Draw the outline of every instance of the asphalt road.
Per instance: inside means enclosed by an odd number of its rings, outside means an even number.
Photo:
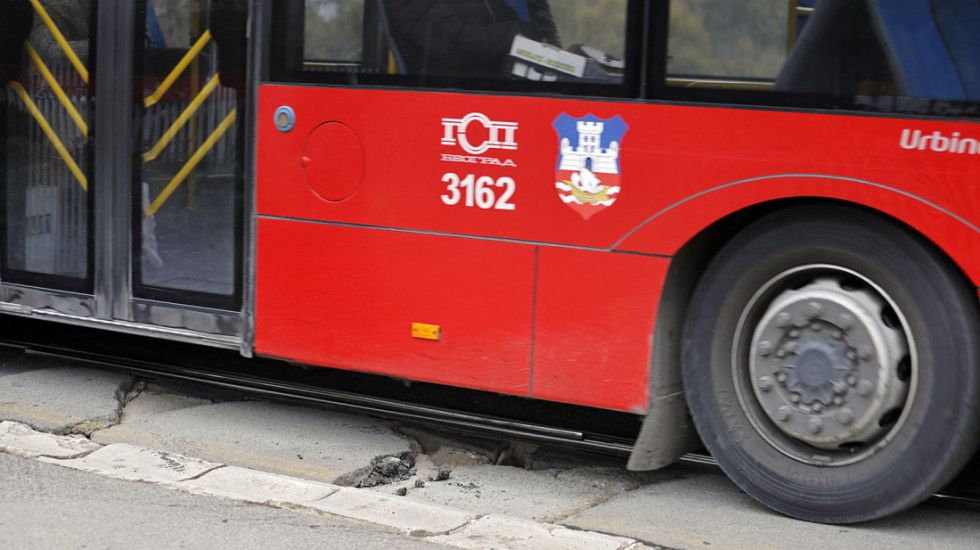
[[[742,493],[715,469],[677,466],[644,475],[625,471],[619,463],[588,459],[538,461],[533,469],[493,464],[495,443],[435,432],[350,413],[231,398],[165,386],[143,385],[123,374],[93,370],[64,363],[31,361],[15,355],[0,354],[0,419],[20,422],[43,432],[85,434],[85,443],[110,449],[132,445],[276,475],[342,489],[329,499],[354,510],[340,498],[356,497],[393,507],[392,514],[414,506],[433,514],[464,518],[447,532],[437,536],[409,537],[386,529],[329,519],[310,507],[298,506],[284,509],[180,493],[144,483],[105,479],[82,471],[53,472],[54,466],[0,456],[0,533],[6,538],[8,531],[39,547],[76,546],[89,539],[96,548],[128,548],[126,534],[148,541],[178,541],[174,547],[190,547],[209,536],[247,542],[246,546],[303,547],[311,531],[337,528],[339,538],[319,538],[318,548],[371,548],[354,537],[364,533],[376,534],[378,543],[406,549],[409,543],[438,543],[444,548],[542,548],[530,539],[502,539],[490,532],[514,523],[526,534],[538,530],[559,548],[571,548],[556,536],[595,536],[610,548],[737,549],[782,548],[799,550],[836,548],[887,549],[976,549],[980,543],[980,508],[933,501],[894,517],[861,525],[833,526],[806,523],[775,514]],[[368,488],[364,482],[385,462],[392,464],[405,455],[415,459],[411,468]],[[280,537],[261,538],[276,530],[281,521],[284,535],[297,537],[295,545]],[[255,538],[239,535],[249,523],[255,523]],[[121,532],[87,539],[104,528]],[[96,512],[102,500],[115,507]],[[578,548],[599,548],[585,540]],[[448,479],[439,479],[439,470],[449,473]]]
[[[239,550],[243,548],[336,549],[409,550],[446,549],[442,546],[388,530],[324,515],[303,513],[205,496],[192,495],[145,483],[124,481],[0,453],[0,539],[5,549],[121,549],[126,548]]]

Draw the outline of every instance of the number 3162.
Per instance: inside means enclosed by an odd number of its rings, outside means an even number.
[[[452,173],[446,173],[441,180],[447,184],[446,191],[440,198],[444,204],[452,206],[462,203],[468,207],[476,207],[481,209],[514,210],[517,206],[510,201],[516,189],[515,180],[509,177],[503,177],[495,179],[487,176],[477,177],[471,174],[460,179],[459,175]]]

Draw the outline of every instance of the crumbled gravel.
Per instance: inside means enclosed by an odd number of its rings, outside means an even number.
[[[357,487],[364,488],[375,487],[381,485],[386,485],[407,480],[416,473],[415,462],[415,458],[413,454],[408,451],[397,456],[391,456],[379,457],[372,461],[372,469],[370,473],[358,483]]]

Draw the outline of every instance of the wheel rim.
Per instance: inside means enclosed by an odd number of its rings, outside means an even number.
[[[887,444],[902,425],[913,397],[916,366],[913,342],[906,319],[891,297],[870,280],[852,270],[831,265],[809,265],[786,271],[769,280],[745,306],[736,331],[732,362],[739,398],[758,432],[781,452],[803,462],[824,465],[842,465],[862,460]]]

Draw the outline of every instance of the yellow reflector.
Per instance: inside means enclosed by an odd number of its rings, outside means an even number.
[[[415,338],[430,340],[440,340],[441,336],[441,328],[439,325],[435,325],[419,323],[412,323],[412,336]]]

